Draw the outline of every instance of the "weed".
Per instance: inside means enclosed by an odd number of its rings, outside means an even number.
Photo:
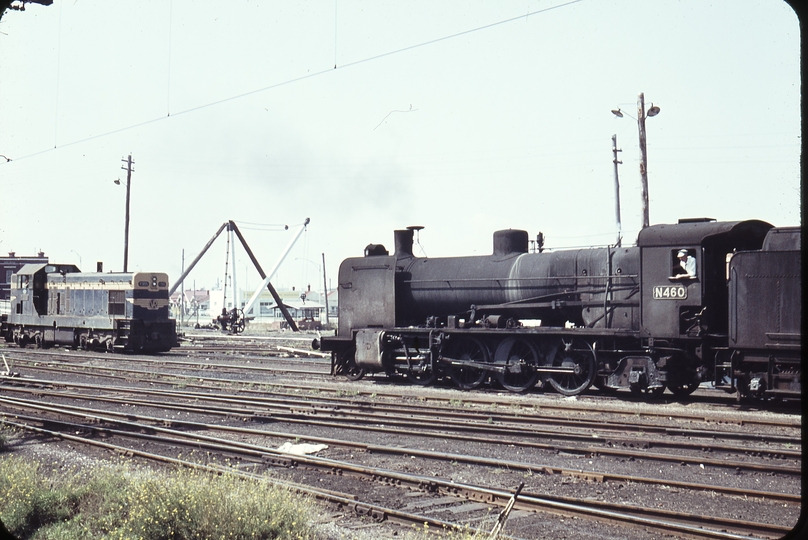
[[[245,480],[227,473],[220,476],[197,470],[179,469],[165,473],[150,471],[133,471],[125,466],[100,466],[85,474],[78,471],[44,471],[41,465],[17,457],[3,456],[0,460],[0,517],[14,536],[25,538],[71,540],[83,538],[115,539],[126,538],[160,539],[165,538],[267,538],[311,538],[311,503],[299,496],[262,480]]]

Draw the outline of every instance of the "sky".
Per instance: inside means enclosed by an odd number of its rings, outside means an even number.
[[[0,252],[27,256],[42,251],[54,262],[74,263],[91,272],[101,260],[105,271],[121,271],[123,263],[127,155],[135,161],[131,179],[129,271],[168,271],[172,283],[217,231],[228,220],[236,221],[265,271],[273,266],[307,219],[311,219],[272,281],[276,288],[322,288],[323,254],[329,288],[336,288],[338,263],[376,242],[393,249],[393,230],[419,224],[415,255],[435,257],[490,254],[493,231],[510,228],[542,233],[550,250],[616,243],[613,135],[617,136],[623,245],[633,245],[642,224],[638,132],[638,95],[661,110],[646,120],[650,224],[698,216],[726,220],[761,219],[778,226],[801,225],[800,156],[801,143],[800,40],[798,17],[783,0],[646,0],[356,1],[55,0],[51,6],[25,4],[25,11],[7,10],[0,21],[0,157]],[[223,233],[188,277],[185,288],[213,288],[224,279],[228,245]],[[256,288],[261,280],[240,245],[235,251],[238,287]]]

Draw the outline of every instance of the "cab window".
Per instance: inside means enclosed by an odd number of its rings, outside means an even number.
[[[685,248],[677,248],[671,250],[669,260],[671,271],[671,279],[695,279],[698,275],[697,261],[695,249]]]

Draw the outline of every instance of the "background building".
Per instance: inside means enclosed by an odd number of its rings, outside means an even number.
[[[301,292],[298,288],[276,291],[290,315],[296,322],[301,329],[325,327],[326,323],[325,306],[322,292],[311,290]],[[259,295],[254,306],[249,312],[244,314],[248,322],[263,323],[283,328],[287,325],[281,310],[268,290],[264,288]],[[229,311],[233,309],[233,299],[231,291],[228,287],[226,299],[222,288],[209,290],[209,318],[213,319],[222,312],[223,308]],[[329,317],[329,325],[335,325],[338,311],[336,296],[336,291],[332,291],[328,296]],[[242,310],[254,292],[242,290],[239,295],[239,308]]]
[[[16,256],[15,252],[9,252],[7,257],[0,257],[0,300],[10,300],[10,290],[11,276],[19,270],[23,265],[31,263],[34,264],[41,264],[49,262],[44,252],[40,252],[35,256],[28,256],[20,257]]]

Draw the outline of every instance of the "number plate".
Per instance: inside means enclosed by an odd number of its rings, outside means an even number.
[[[681,285],[666,285],[664,286],[654,286],[653,291],[653,299],[657,299],[664,300],[668,299],[675,300],[687,299],[687,288]]]

